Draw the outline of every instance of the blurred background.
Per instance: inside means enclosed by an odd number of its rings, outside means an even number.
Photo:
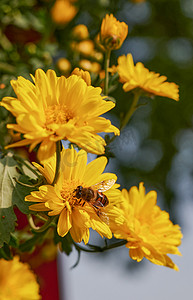
[[[173,259],[180,267],[180,273],[170,270],[166,270],[162,267],[154,266],[149,262],[136,263],[129,260],[128,251],[125,247],[104,254],[88,255],[82,254],[79,265],[70,272],[70,268],[76,261],[78,253],[74,252],[68,257],[64,254],[59,255],[60,282],[61,300],[104,299],[116,299],[121,296],[136,300],[141,299],[181,299],[185,292],[189,295],[193,293],[190,273],[193,263],[189,258],[192,244],[193,224],[192,218],[193,194],[193,118],[192,80],[193,68],[193,0],[132,0],[58,0],[54,1],[44,0],[1,0],[0,9],[0,99],[4,96],[13,96],[13,92],[9,82],[19,76],[30,79],[29,73],[33,74],[37,68],[47,69],[51,68],[55,70],[59,76],[63,75],[68,76],[76,66],[91,72],[93,86],[99,86],[102,76],[104,54],[98,44],[97,37],[102,19],[106,13],[113,13],[118,19],[128,24],[129,30],[127,38],[120,49],[112,53],[111,64],[116,64],[117,57],[123,54],[132,53],[135,62],[141,61],[150,70],[167,76],[169,82],[174,82],[180,86],[180,102],[158,96],[153,99],[141,98],[142,106],[136,111],[130,122],[119,137],[110,145],[109,152],[112,157],[107,167],[108,171],[116,173],[122,188],[128,188],[143,181],[147,191],[153,189],[158,192],[158,205],[169,212],[173,222],[181,225],[184,237],[181,249],[183,257]],[[131,102],[132,96],[128,93],[124,93],[121,84],[111,94],[117,101],[116,108],[107,116],[112,120],[113,124],[119,126],[120,115],[127,110]],[[7,132],[6,125],[12,117],[6,110],[0,107],[0,146],[3,147],[14,139],[13,135]],[[93,242],[103,245],[103,241],[93,234]],[[82,28],[77,29],[77,24],[85,24]]]

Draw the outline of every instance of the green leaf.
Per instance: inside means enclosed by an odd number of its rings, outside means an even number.
[[[25,214],[29,214],[29,203],[24,201],[25,196],[30,194],[30,193],[34,188],[23,186],[17,182],[22,182],[30,184],[30,177],[26,176],[25,174],[21,174],[23,171],[20,164],[15,160],[12,153],[10,151],[5,157],[0,160],[0,175],[1,173],[0,182],[0,247],[2,247],[4,242],[9,244],[10,238],[10,234],[14,231],[15,227],[15,223],[17,219],[12,206],[16,205],[21,212]],[[36,176],[33,174],[34,178]]]
[[[6,208],[0,208],[0,247],[2,247],[4,242],[7,243],[9,243],[10,237],[10,233],[14,231],[15,227],[15,223],[17,219],[13,210],[13,206]]]
[[[45,232],[41,233],[34,234],[34,236],[32,238],[28,239],[24,242],[21,245],[20,243],[19,250],[22,252],[30,252],[30,254],[34,250],[36,245],[39,244],[43,243],[45,235]]]
[[[10,236],[10,240],[9,245],[14,248],[18,248],[19,246],[19,242],[18,238],[15,234],[11,234]]]
[[[2,258],[6,260],[11,260],[13,258],[9,247],[7,244],[4,244],[2,248],[0,248],[0,258]]]
[[[56,244],[60,243],[61,247],[60,246],[61,251],[66,253],[68,255],[72,252],[72,248],[73,244],[72,243],[72,239],[69,233],[65,236],[63,237],[59,236],[56,230],[55,229],[54,238],[54,243]]]

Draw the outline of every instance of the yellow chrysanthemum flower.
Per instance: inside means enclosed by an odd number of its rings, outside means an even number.
[[[124,223],[118,227],[117,224],[112,225],[112,231],[117,239],[126,239],[127,241],[126,247],[128,247],[130,256],[133,260],[141,261],[144,257],[151,261],[152,263],[169,267],[178,270],[178,268],[168,256],[167,254],[173,254],[182,255],[177,248],[181,243],[182,234],[178,225],[174,225],[169,219],[169,215],[166,211],[162,211],[156,204],[157,194],[155,191],[151,191],[145,195],[145,189],[142,182],[141,184],[140,182],[139,189],[135,186],[131,188],[129,192],[123,188],[122,193],[122,198],[123,202],[121,204],[122,211],[125,218]]]
[[[36,145],[40,144],[38,152],[38,159],[41,161],[51,156],[56,151],[56,142],[63,139],[68,140],[89,152],[99,154],[104,153],[105,142],[103,138],[96,134],[102,132],[113,132],[119,135],[119,130],[111,124],[111,122],[100,116],[114,107],[114,103],[110,101],[105,101],[101,95],[101,88],[88,86],[81,77],[74,75],[67,78],[63,76],[57,77],[53,70],[49,70],[45,73],[42,69],[37,69],[33,79],[35,84],[19,76],[17,80],[12,80],[11,84],[18,98],[10,97],[4,97],[0,104],[10,111],[16,118],[17,124],[8,124],[7,127],[23,134],[24,139],[7,147],[16,147],[31,144],[29,150],[32,151]]]
[[[151,72],[140,62],[137,63],[135,67],[131,53],[126,56],[125,55],[118,57],[118,64],[116,68],[120,78],[120,82],[122,82],[124,91],[127,92],[131,90],[136,88],[140,88],[146,92],[155,95],[166,97],[173,99],[177,101],[179,100],[179,89],[177,85],[173,83],[166,82],[167,78],[166,76],[161,76],[157,73]],[[113,72],[115,72],[115,68],[114,66]]]
[[[120,186],[115,183],[117,178],[115,174],[109,173],[102,174],[106,165],[107,161],[106,157],[100,157],[91,162],[87,166],[87,154],[83,149],[77,153],[73,148],[65,150],[64,147],[61,153],[61,160],[60,171],[58,179],[54,186],[50,185],[54,179],[56,159],[55,155],[45,162],[43,167],[35,163],[34,164],[47,180],[48,184],[39,187],[39,191],[33,192],[24,199],[27,201],[40,203],[31,205],[29,209],[36,211],[49,211],[48,216],[59,216],[57,227],[58,234],[63,237],[70,231],[73,240],[80,243],[83,239],[86,244],[89,239],[89,228],[96,230],[101,236],[112,237],[111,231],[108,225],[110,218],[119,218],[118,211],[114,204],[120,200],[121,192],[116,188]],[[103,194],[98,190],[103,190]]]
[[[92,85],[91,84],[91,77],[89,72],[87,71],[81,70],[83,69],[75,68],[72,72],[71,74],[74,75],[72,74],[79,76],[85,81],[88,86]]]
[[[15,256],[12,261],[7,261],[3,259],[0,259],[0,299],[3,300],[37,300],[42,298],[39,294],[39,286],[36,280],[36,276],[30,269],[29,265],[25,263],[20,262],[18,256]]]
[[[101,25],[100,36],[100,41],[103,46],[107,49],[112,50],[119,49],[124,41],[128,33],[128,25],[124,22],[119,22],[112,14],[108,15],[108,13],[103,20]]]

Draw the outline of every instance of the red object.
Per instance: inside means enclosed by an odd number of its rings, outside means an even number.
[[[42,297],[42,300],[59,300],[58,278],[57,267],[57,262],[55,259],[54,261],[48,262],[46,262],[42,264],[38,267],[34,269],[34,270],[38,277],[40,285],[40,293]]]
[[[27,254],[22,257],[22,261],[28,262],[36,275],[37,275],[38,281],[40,285],[40,293],[42,297],[42,300],[59,300],[59,294],[58,279],[57,262],[57,258],[52,261],[44,262],[38,265],[39,266],[35,266],[32,262],[36,261],[36,256],[38,259],[38,253],[42,249],[37,249],[31,254]],[[19,231],[20,230],[25,227],[28,223],[26,215],[22,214],[18,209],[14,209],[17,216],[18,222],[17,220],[18,226],[16,227]]]
[[[41,37],[40,33],[31,28],[29,29],[23,29],[11,24],[6,26],[4,33],[10,42],[15,44],[19,44],[23,45],[31,42],[32,43],[36,43],[40,41]]]

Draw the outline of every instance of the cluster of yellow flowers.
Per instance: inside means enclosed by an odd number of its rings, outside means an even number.
[[[102,45],[98,43],[97,37],[94,42],[89,36],[89,32],[87,26],[83,24],[79,24],[72,28],[71,35],[71,40],[69,44],[71,55],[73,52],[73,64],[78,66],[80,68],[91,73],[98,74],[101,70],[101,64],[103,60],[103,52],[104,48],[101,48]],[[72,69],[72,63],[66,58],[62,57],[58,59],[58,60],[56,65],[62,74],[68,77]]]
[[[53,70],[49,70],[45,73],[40,69],[36,70],[35,76],[31,75],[33,82],[20,77],[16,80],[12,80],[11,84],[17,97],[4,97],[1,104],[16,117],[16,124],[8,124],[8,128],[13,130],[23,135],[21,140],[7,147],[15,147],[30,145],[29,152],[38,146],[38,159],[41,164],[33,163],[46,180],[46,184],[39,186],[38,190],[25,197],[25,201],[34,202],[30,207],[31,211],[42,212],[51,217],[55,216],[57,220],[57,233],[63,238],[68,232],[76,243],[83,241],[86,245],[89,240],[89,229],[91,228],[101,235],[110,239],[114,235],[117,239],[124,240],[124,244],[129,248],[130,257],[135,260],[140,261],[145,257],[151,262],[178,270],[178,268],[169,257],[168,254],[175,254],[180,255],[178,248],[181,242],[182,235],[179,226],[172,223],[167,212],[161,210],[156,203],[157,195],[154,190],[146,194],[142,181],[138,187],[133,187],[128,191],[124,189],[120,190],[116,175],[112,173],[103,173],[108,160],[104,155],[106,143],[99,133],[104,132],[119,135],[121,131],[111,124],[109,120],[101,116],[116,105],[111,101],[106,101],[107,91],[102,94],[102,89],[91,85],[90,73],[76,68],[68,78],[64,76],[58,77]],[[106,87],[109,72],[117,72],[125,92],[133,90],[135,94],[135,107],[141,92],[150,95],[157,95],[179,100],[178,87],[175,83],[166,82],[166,77],[150,71],[141,63],[134,65],[132,55],[118,57],[118,65],[111,68],[106,63]],[[105,59],[109,60],[110,50],[119,49],[127,36],[128,28],[124,22],[120,22],[112,15],[107,15],[103,20],[100,35],[100,41],[108,55]],[[60,140],[67,140],[82,149],[78,152],[72,146],[68,149],[60,148]],[[87,152],[101,155],[99,157],[87,164]],[[130,110],[125,122],[131,114]]]
[[[30,269],[28,264],[20,262],[18,256],[15,256],[12,261],[7,261],[3,259],[0,259],[0,300],[14,300],[12,299],[22,300],[26,299],[33,300],[38,300],[42,298],[39,294],[39,286],[36,281],[36,277],[34,273]]]

